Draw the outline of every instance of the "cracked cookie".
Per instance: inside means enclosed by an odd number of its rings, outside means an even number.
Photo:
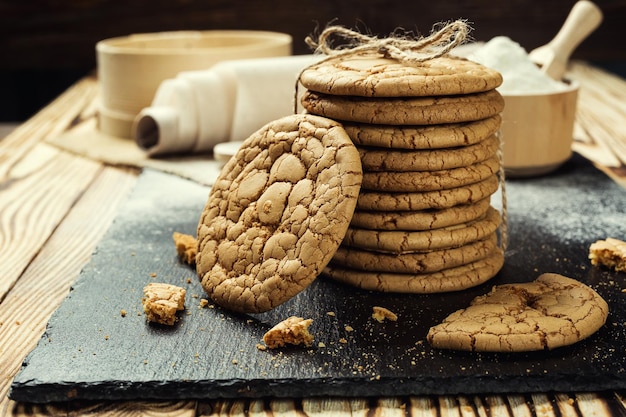
[[[344,246],[339,247],[332,260],[332,264],[347,269],[376,272],[423,273],[435,272],[440,270],[459,266],[485,258],[497,248],[497,237],[493,232],[489,237],[462,246],[429,251],[400,254],[393,254]]]
[[[493,135],[499,130],[501,123],[501,116],[498,114],[485,119],[461,123],[454,123],[434,125],[399,126],[368,124],[360,124],[348,122],[342,122],[344,128],[354,143],[358,145],[374,147],[415,150],[424,149],[438,149],[473,145]]]
[[[474,241],[483,239],[495,232],[501,222],[501,215],[494,207],[489,207],[484,217],[467,223],[437,229],[421,231],[389,231],[361,229],[349,227],[343,241],[344,245],[364,249],[397,254],[417,252],[461,246]]]
[[[336,96],[309,91],[304,92],[301,101],[302,105],[308,112],[340,121],[348,121],[361,123],[395,125],[431,125],[481,120],[501,113],[504,108],[504,99],[496,89],[484,92],[457,96],[421,97],[367,98],[352,96]]]
[[[497,191],[500,184],[496,175],[492,175],[486,179],[469,185],[447,189],[422,192],[409,193],[362,190],[361,191],[357,200],[357,210],[384,211],[410,211],[432,209],[440,209],[452,207],[459,204],[468,204],[473,203],[488,197]]]
[[[501,250],[497,248],[486,257],[463,265],[429,273],[401,273],[361,271],[343,268],[331,262],[324,270],[324,274],[337,281],[367,290],[387,292],[425,294],[458,291],[484,283],[493,277],[501,268],[504,262],[504,256]]]
[[[470,94],[495,89],[502,83],[502,76],[496,71],[466,59],[448,56],[439,57],[425,61],[417,65],[405,65],[393,59],[369,55],[357,55],[323,61],[308,68],[301,74],[300,81],[307,89],[327,94],[372,97],[432,96]]]
[[[356,210],[353,215],[350,225],[352,227],[377,230],[403,230],[408,231],[431,230],[468,222],[474,220],[483,216],[490,206],[490,198],[485,198],[477,202],[468,204],[460,204],[452,207],[440,209],[432,209],[409,211],[362,211]]]
[[[493,135],[486,139],[473,145],[450,148],[423,150],[396,150],[366,147],[358,147],[364,172],[378,172],[390,171],[394,172],[417,171],[435,171],[463,167],[484,161],[495,155],[499,147],[499,139]]]
[[[196,268],[204,289],[215,302],[226,308],[241,312],[264,312],[288,300],[308,286],[328,263],[342,240],[353,214],[362,179],[361,163],[358,152],[339,123],[313,115],[292,115],[273,121],[249,137],[237,153],[223,168],[210,193],[198,225],[198,250]]]
[[[608,316],[608,306],[605,300],[591,288],[581,282],[558,274],[547,273],[540,275],[534,282],[501,285],[494,287],[490,293],[475,298],[467,308],[456,311],[447,317],[442,323],[432,327],[428,332],[427,339],[434,348],[474,351],[505,352],[516,352],[552,349],[573,344],[590,336],[603,326]]]
[[[463,167],[436,171],[382,172],[363,172],[363,179],[362,188],[366,190],[380,191],[381,190],[397,192],[414,192],[431,191],[454,188],[478,182],[487,178],[495,174],[499,171],[500,163],[498,158],[494,156],[482,162]]]

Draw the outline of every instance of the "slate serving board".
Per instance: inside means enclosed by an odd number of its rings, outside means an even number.
[[[465,292],[431,295],[384,294],[358,290],[321,277],[309,288],[272,312],[254,315],[234,314],[216,307],[198,308],[199,298],[204,296],[192,269],[178,260],[171,237],[173,231],[194,234],[197,221],[209,189],[179,178],[147,169],[65,301],[52,317],[38,346],[28,355],[12,386],[10,397],[18,401],[45,402],[79,399],[180,399],[234,397],[337,396],[508,393],[626,389],[626,353],[623,346],[626,336],[626,274],[591,266],[587,258],[589,244],[609,236],[626,238],[626,192],[580,157],[575,156],[556,173],[542,178],[507,180],[507,191],[510,239],[504,269],[490,282]],[[487,354],[432,350],[425,340],[427,329],[495,284],[533,280],[542,272],[556,272],[581,280],[594,288],[609,302],[610,314],[607,324],[590,338],[572,346],[549,351],[521,354]],[[187,288],[186,310],[175,327],[148,324],[141,310],[142,288],[151,281],[172,283]],[[309,349],[295,347],[263,352],[255,347],[269,327],[292,314],[314,319],[315,346]],[[370,318],[373,305],[388,307],[400,316],[397,322],[378,323]],[[492,205],[499,207],[499,196],[494,196]]]

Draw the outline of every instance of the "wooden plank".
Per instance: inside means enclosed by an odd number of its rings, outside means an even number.
[[[78,158],[71,158],[64,154],[57,154],[47,166],[56,170],[43,169],[40,175],[33,175],[33,184],[19,191],[24,195],[35,194],[23,203],[31,202],[32,210],[22,210],[31,217],[46,218],[50,215],[54,220],[33,220],[20,229],[30,230],[31,234],[52,228],[53,234],[46,233],[45,241],[36,245],[37,250],[28,256],[29,265],[17,283],[10,289],[0,307],[0,352],[2,356],[0,363],[0,415],[7,415],[17,404],[8,400],[7,395],[11,381],[19,369],[26,353],[36,345],[44,330],[49,317],[67,295],[70,287],[84,265],[88,262],[97,243],[112,221],[118,206],[136,179],[134,171],[111,168],[102,169],[98,164],[90,163],[85,166],[85,161]],[[74,190],[69,193],[72,207],[63,205],[61,210],[46,210],[47,206],[54,206],[48,199],[37,192],[35,184],[47,178],[46,175],[57,175],[59,179],[51,182]],[[72,186],[73,178],[79,177],[90,183],[95,175],[95,179],[84,195],[85,183],[78,187]],[[47,191],[61,197],[65,190],[52,188]],[[12,213],[9,217],[15,224],[24,221]],[[14,250],[22,250],[18,243],[21,239],[15,238]],[[3,258],[2,263],[6,267],[7,259]],[[6,224],[7,211],[3,215]],[[14,268],[21,271],[22,267],[15,266]],[[59,216],[64,219],[59,225]],[[0,256],[7,251],[1,250]]]
[[[38,144],[21,160],[16,162],[8,172],[0,192],[0,200],[7,202],[0,210],[0,227],[3,233],[0,239],[0,262],[3,266],[3,275],[0,281],[0,301],[3,299],[57,227],[64,219],[67,213],[88,187],[101,168],[100,164],[83,158],[77,158],[44,144]]]
[[[10,180],[10,173],[14,166],[36,145],[48,137],[58,135],[66,129],[80,113],[92,103],[97,91],[97,86],[93,78],[87,77],[74,85],[27,121],[17,127],[3,139],[0,142],[0,187],[6,187],[6,181]]]

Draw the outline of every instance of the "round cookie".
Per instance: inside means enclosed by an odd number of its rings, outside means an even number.
[[[463,167],[444,170],[434,171],[396,172],[364,172],[362,186],[363,190],[372,190],[377,191],[384,190],[390,192],[419,192],[440,190],[454,188],[478,182],[483,180],[497,173],[500,167],[500,162],[496,155],[487,160]]]
[[[486,179],[469,185],[448,189],[414,193],[405,193],[383,192],[363,190],[362,189],[357,200],[357,210],[382,211],[411,211],[431,209],[441,209],[451,207],[460,204],[476,202],[490,196],[498,190],[499,182],[497,175],[491,175]]]
[[[363,170],[372,172],[389,171],[395,172],[416,171],[434,171],[468,166],[485,160],[495,155],[499,147],[499,139],[493,135],[488,138],[473,145],[442,149],[422,150],[394,150],[374,148],[357,147],[361,158]]]
[[[439,57],[414,65],[405,65],[393,59],[369,55],[357,55],[325,60],[309,67],[301,74],[300,81],[307,89],[325,94],[374,97],[437,96],[467,94],[486,91],[494,89],[502,83],[502,76],[497,71],[463,58],[448,56]]]
[[[438,229],[413,232],[407,231],[385,231],[361,229],[349,227],[346,233],[342,245],[364,249],[397,254],[420,252],[461,246],[485,238],[496,231],[501,222],[501,215],[494,207],[489,207],[484,217],[467,223]]]
[[[354,144],[359,145],[385,148],[406,149],[437,149],[471,145],[482,141],[494,134],[498,131],[501,125],[501,116],[498,114],[481,120],[459,123],[452,123],[440,125],[420,126],[398,126],[361,124],[343,121],[342,125],[352,140]]]
[[[504,255],[500,249],[496,249],[492,254],[484,258],[458,267],[450,268],[435,272],[421,274],[373,272],[369,272],[346,269],[337,266],[332,263],[324,269],[324,274],[337,281],[367,290],[386,292],[426,294],[464,290],[486,282],[498,273],[504,262]]]
[[[487,238],[458,247],[417,253],[401,254],[391,254],[340,246],[334,255],[332,261],[333,265],[348,269],[376,272],[411,273],[428,273],[459,266],[485,258],[496,249],[497,237],[494,233]]]
[[[353,215],[350,226],[355,228],[379,230],[388,230],[393,231],[402,230],[407,231],[430,230],[436,229],[467,222],[474,220],[484,215],[490,206],[490,198],[485,198],[475,203],[457,205],[452,207],[436,210],[406,211],[383,212],[381,211],[360,211],[356,210]]]
[[[212,188],[198,224],[198,250],[196,266],[203,288],[216,303],[231,310],[242,312],[263,312],[283,303],[308,286],[328,263],[344,236],[355,207],[362,176],[361,166],[358,152],[341,126],[337,122],[311,115],[292,115],[272,122],[250,136],[237,153],[225,166]]]
[[[501,113],[504,108],[504,99],[496,89],[484,92],[455,96],[430,97],[368,98],[349,96],[335,96],[309,91],[304,92],[301,100],[303,107],[310,113],[330,118],[335,120],[374,124],[399,125],[433,125],[447,123],[457,123],[484,119]]]
[[[558,274],[548,273],[540,275],[534,282],[501,285],[494,287],[490,293],[475,298],[467,308],[459,310],[451,314],[440,323],[429,330],[427,339],[434,348],[474,351],[505,352],[519,352],[551,349],[573,344],[592,335],[605,323],[608,315],[608,306],[605,300],[591,288],[576,280]]]

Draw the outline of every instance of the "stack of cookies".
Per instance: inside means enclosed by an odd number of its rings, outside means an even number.
[[[498,130],[505,101],[495,89],[503,81],[499,73],[469,60],[447,56],[435,58],[416,65],[408,65],[378,56],[356,55],[328,59],[305,70],[299,79],[306,89],[301,102],[308,113],[323,116],[340,122],[358,149],[363,167],[363,180],[355,212],[345,238],[324,273],[332,278],[365,289],[396,292],[429,293],[460,290],[480,284],[492,278],[503,266],[504,256],[497,239],[497,230],[501,222],[500,213],[492,207],[490,199],[499,187],[498,174],[500,170]]]

